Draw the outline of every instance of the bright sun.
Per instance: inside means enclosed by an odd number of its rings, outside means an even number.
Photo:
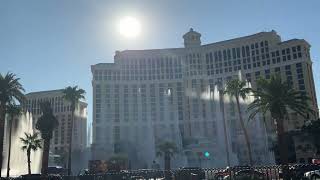
[[[119,28],[120,34],[124,36],[124,37],[131,38],[137,37],[140,34],[141,30],[141,25],[139,21],[136,18],[128,16],[120,20],[119,24]]]

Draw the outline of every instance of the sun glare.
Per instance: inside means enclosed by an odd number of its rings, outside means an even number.
[[[120,20],[119,25],[119,31],[121,35],[128,38],[132,38],[136,37],[140,34],[141,30],[141,26],[140,22],[136,18],[128,16]]]

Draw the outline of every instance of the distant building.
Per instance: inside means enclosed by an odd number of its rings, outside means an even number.
[[[43,91],[37,92],[33,92],[26,94],[27,100],[23,107],[32,114],[33,122],[35,123],[41,115],[40,103],[44,101],[48,101],[51,103],[55,117],[58,119],[59,123],[58,127],[54,131],[52,141],[51,139],[50,151],[54,153],[65,151],[66,153],[68,150],[70,133],[69,128],[71,128],[71,113],[70,103],[63,99],[63,94],[61,89],[59,90]],[[81,101],[76,108],[73,129],[73,139],[72,143],[73,147],[73,151],[82,150],[86,149],[87,143],[87,103]],[[33,124],[34,129],[36,124]]]
[[[180,157],[176,166],[184,165],[190,159],[192,165],[196,162],[197,151],[208,151],[213,157],[205,163],[209,166],[219,166],[226,165],[225,158],[226,154],[225,139],[229,139],[227,145],[232,163],[248,164],[247,152],[238,120],[234,100],[227,97],[222,101],[217,90],[217,84],[225,84],[229,79],[241,77],[249,82],[255,88],[257,78],[262,77],[269,79],[272,74],[278,73],[295,88],[304,92],[311,97],[310,106],[318,113],[318,109],[312,72],[312,62],[310,56],[310,46],[304,39],[294,39],[287,41],[282,41],[279,35],[275,31],[259,33],[247,36],[205,45],[201,45],[200,34],[192,29],[183,36],[184,42],[184,48],[178,48],[117,51],[114,57],[114,63],[102,63],[91,66],[93,94],[93,123],[92,127],[93,141],[93,159],[106,159],[113,153],[124,152],[128,153],[131,161],[138,159],[145,162],[149,167],[154,157],[156,143],[166,140],[174,141],[180,149],[189,153],[188,158]],[[274,139],[274,125],[272,121],[265,127],[263,121],[249,122],[248,128],[252,145],[255,164],[273,163],[270,153],[271,140]],[[290,122],[286,122],[286,130],[292,130],[301,127],[305,120],[296,114],[290,113]],[[196,138],[198,143],[186,145],[182,142],[189,142]],[[222,130],[224,119],[227,126],[227,131]],[[309,114],[309,118],[317,118],[318,114]],[[247,102],[242,102],[244,113]],[[247,114],[243,113],[246,119]]]

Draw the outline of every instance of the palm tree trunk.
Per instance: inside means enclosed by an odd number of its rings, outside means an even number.
[[[3,159],[3,145],[4,133],[5,127],[4,129],[5,121],[5,108],[3,102],[1,102],[0,109],[0,178],[1,176],[2,165]]]
[[[71,173],[71,166],[72,168],[71,164],[72,158],[71,159],[72,153],[72,143],[73,129],[74,115],[74,111],[76,110],[72,109],[71,120],[70,134],[69,139],[68,158],[68,174],[70,177]]]
[[[13,118],[14,118],[12,115],[9,123],[9,136],[8,149],[8,153],[7,168],[7,178],[9,178],[10,174],[10,165],[11,149],[11,144],[12,128]]]
[[[250,166],[253,166],[252,154],[250,141],[247,130],[246,129],[242,116],[241,108],[240,107],[239,99],[240,98],[236,97],[237,109],[238,109],[239,117],[240,124],[243,131],[247,147],[248,151],[249,160]]]
[[[50,140],[49,138],[45,138],[44,140],[43,153],[42,160],[42,164],[41,173],[45,175],[47,175],[48,171],[48,164],[49,154],[50,144]]]
[[[171,166],[170,163],[171,159],[170,158],[170,154],[169,154],[165,152],[164,156],[165,166],[165,180],[169,180],[171,179],[170,176],[170,171],[171,167],[169,166]]]
[[[288,147],[287,142],[285,138],[285,134],[283,121],[284,120],[279,118],[279,119],[276,120],[277,124],[277,128],[278,146],[279,150],[280,162],[283,167],[283,173],[284,179],[289,179],[288,174],[289,169],[288,168]]]
[[[226,121],[225,117],[224,106],[224,97],[223,97],[224,95],[222,90],[219,90],[219,95],[220,109],[222,116],[223,124],[224,128],[224,132],[225,146],[226,151],[227,155],[227,166],[230,166],[230,162],[229,145],[227,133]]]
[[[28,173],[30,176],[31,172],[31,162],[30,157],[31,153],[31,149],[30,148],[27,150],[27,154],[28,168]]]

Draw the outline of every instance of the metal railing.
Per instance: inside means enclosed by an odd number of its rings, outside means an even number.
[[[300,165],[280,166],[262,166],[254,167],[240,166],[229,168],[206,168],[208,169],[200,168],[189,168],[175,169],[167,171],[163,170],[151,170],[153,169],[123,171],[117,172],[110,172],[98,174],[89,174],[74,176],[57,176],[39,177],[39,179],[48,180],[162,180],[207,180],[272,180],[280,180],[284,179],[284,174],[286,174],[286,179],[295,180],[299,180],[304,179],[304,173],[312,170],[320,169],[320,166],[314,165]],[[14,178],[17,179],[30,179],[28,178]],[[31,179],[36,180],[35,177]]]

